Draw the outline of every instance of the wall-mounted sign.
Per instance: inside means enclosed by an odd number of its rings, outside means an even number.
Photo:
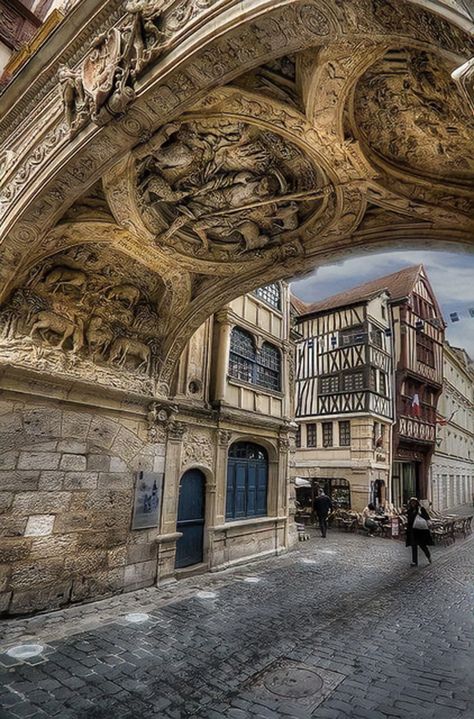
[[[134,509],[132,523],[132,529],[141,529],[158,527],[159,522],[162,499],[163,484],[164,474],[156,472],[145,472],[141,471],[136,473],[135,486],[135,496]]]

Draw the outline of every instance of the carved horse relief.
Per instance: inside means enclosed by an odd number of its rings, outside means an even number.
[[[72,350],[75,354],[84,346],[84,336],[83,338],[84,324],[81,318],[76,318],[76,322],[50,311],[42,311],[33,316],[33,324],[30,333],[30,337],[33,338],[35,332],[39,332],[43,340],[47,341],[46,333],[50,332],[61,337],[57,346],[61,349],[64,349],[65,344],[70,337],[72,337]]]
[[[136,368],[137,370],[144,369],[148,374],[150,367],[151,355],[151,351],[149,346],[137,339],[124,337],[118,337],[113,343],[110,350],[110,360],[112,363],[117,362],[119,366],[123,367],[129,356],[141,360]]]

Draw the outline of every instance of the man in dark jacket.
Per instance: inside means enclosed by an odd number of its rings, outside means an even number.
[[[324,490],[320,489],[317,497],[314,502],[314,510],[317,515],[321,532],[322,537],[325,538],[326,536],[328,524],[327,520],[329,512],[332,510],[332,503],[330,499],[324,492]]]

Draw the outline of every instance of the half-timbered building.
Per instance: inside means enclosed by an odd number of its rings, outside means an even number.
[[[312,480],[312,484],[324,487],[327,493],[341,505],[361,510],[371,498],[378,503],[384,502],[390,474],[390,431],[392,419],[392,401],[391,397],[392,347],[389,296],[383,285],[374,289],[347,292],[309,306],[297,301],[293,303],[300,338],[297,342],[296,357],[296,415],[298,426],[295,474]]]
[[[410,496],[417,496],[422,499],[429,499],[429,472],[436,439],[436,409],[442,386],[444,330],[445,326],[439,306],[423,265],[405,269],[391,276],[393,280],[388,283],[391,296],[392,319],[396,362],[395,390],[396,402],[396,421],[393,438],[392,497],[395,507],[406,503]]]
[[[301,336],[297,351],[296,413],[299,426],[296,466],[298,474],[316,479],[335,496],[345,487],[345,503],[359,508],[370,500],[383,503],[387,498],[399,507],[412,495],[428,499],[428,474],[436,436],[436,404],[441,388],[444,324],[439,307],[423,267],[419,265],[380,278],[311,305],[299,302],[293,303]]]

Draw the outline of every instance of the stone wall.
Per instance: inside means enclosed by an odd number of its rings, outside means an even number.
[[[164,471],[164,443],[148,443],[146,425],[140,418],[118,412],[84,409],[72,405],[27,399],[19,401],[17,395],[8,400],[5,392],[0,402],[0,611],[15,614],[59,607],[70,602],[80,602],[154,584],[157,570],[157,537],[160,529],[130,531],[133,502],[134,474],[137,470]]]

